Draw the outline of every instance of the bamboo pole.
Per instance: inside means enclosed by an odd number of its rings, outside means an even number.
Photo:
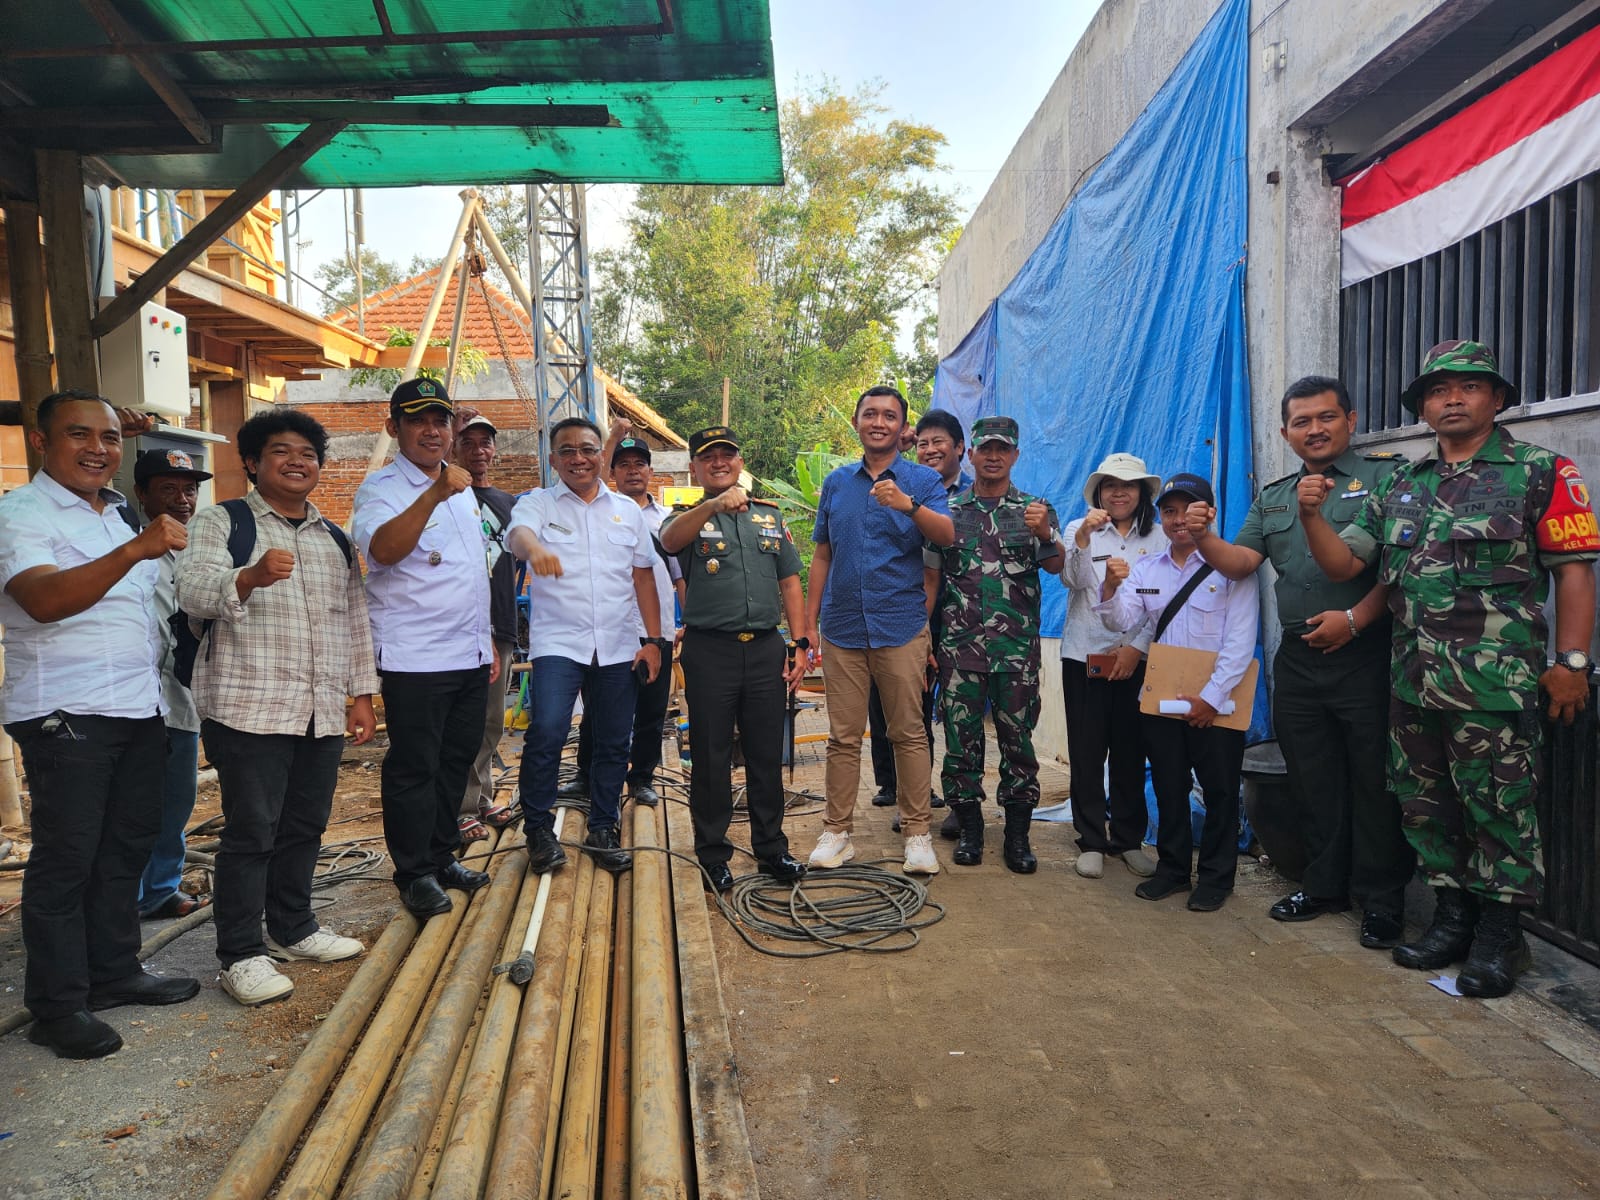
[[[599,1124],[602,1107],[601,1085],[604,1078],[607,998],[611,981],[612,921],[616,884],[609,871],[595,870],[586,932],[581,983],[575,1010],[572,1046],[568,1066],[568,1079],[559,1134],[553,1194],[563,1200],[591,1200],[595,1193],[599,1148]]]
[[[423,1140],[437,1118],[449,1078],[465,1039],[468,1025],[477,1008],[493,958],[504,935],[526,866],[526,855],[520,849],[501,859],[486,893],[472,904],[463,938],[466,947],[452,976],[445,981],[436,1010],[416,1051],[405,1064],[396,1089],[396,1102],[390,1119],[372,1132],[370,1153],[362,1169],[350,1181],[342,1194],[352,1200],[398,1200],[407,1193],[418,1166]]]
[[[593,903],[593,885],[598,872],[589,856],[580,854],[578,865],[580,876],[576,889],[574,915],[566,948],[566,960],[553,1061],[554,1069],[545,1112],[543,1150],[538,1177],[541,1197],[554,1197],[552,1187],[567,1084],[570,1071],[570,1050],[576,1013],[577,996],[581,978],[584,939],[590,907]]]
[[[480,206],[479,196],[475,189],[468,188],[459,193],[463,203],[463,209],[449,247],[441,261],[440,277],[408,356],[402,375],[407,380],[414,378],[424,356],[451,280],[450,266],[461,251],[466,232]],[[381,467],[390,447],[391,439],[386,427],[379,431],[366,471],[367,476]]]
[[[439,1158],[432,1194],[433,1200],[473,1200],[483,1194],[483,1186],[496,1131],[517,1020],[524,994],[522,988],[502,973],[492,979],[476,1045],[460,1089],[461,1096],[449,1138],[445,1142]],[[521,948],[533,915],[532,910],[537,896],[548,891],[547,876],[528,875],[524,880],[515,915],[501,948],[501,962],[506,961]]]
[[[635,1200],[686,1200],[690,1193],[685,1147],[689,1137],[685,1111],[681,1008],[679,999],[669,879],[666,856],[650,848],[664,846],[657,809],[635,804],[632,808],[635,854],[634,865],[633,984],[630,1196]]]
[[[16,765],[15,745],[13,739],[0,727],[0,831],[21,829],[23,821]],[[4,679],[4,644],[0,641],[0,684]]]
[[[417,919],[403,911],[392,920],[372,950],[243,1141],[208,1194],[208,1200],[258,1200],[265,1195],[372,1012],[382,998],[419,929]]]
[[[327,1200],[332,1196],[367,1121],[379,1099],[384,1084],[448,952],[465,911],[458,904],[451,911],[429,919],[317,1121],[307,1137],[279,1193],[280,1200]]]
[[[607,1076],[605,1087],[605,1119],[600,1184],[602,1200],[628,1200],[630,1148],[629,1097],[631,1075],[632,963],[632,904],[633,878],[631,872],[619,877],[616,903]]]
[[[513,1200],[530,1200],[537,1195],[543,1173],[545,1099],[553,1085],[557,1060],[555,1056],[561,998],[565,991],[566,946],[578,907],[577,894],[581,862],[554,873],[538,941],[538,964],[523,1002],[506,1082],[505,1100],[491,1157],[486,1195]]]

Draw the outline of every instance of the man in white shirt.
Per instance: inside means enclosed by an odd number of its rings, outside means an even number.
[[[1108,629],[1122,633],[1154,620],[1151,642],[1214,652],[1217,657],[1210,677],[1198,696],[1175,696],[1190,705],[1186,716],[1141,715],[1140,720],[1158,806],[1157,869],[1134,890],[1142,899],[1157,900],[1191,889],[1192,830],[1189,809],[1191,773],[1198,778],[1204,796],[1205,814],[1195,888],[1186,906],[1192,911],[1216,911],[1233,889],[1237,854],[1239,790],[1245,733],[1215,725],[1216,717],[1234,712],[1230,694],[1249,668],[1257,636],[1258,596],[1255,576],[1233,582],[1216,573],[1199,556],[1185,520],[1189,503],[1216,504],[1210,483],[1194,474],[1178,474],[1169,479],[1156,500],[1168,549],[1131,565],[1120,556],[1109,559],[1097,611]]]
[[[630,797],[650,807],[660,803],[653,779],[660,764],[664,721],[671,693],[671,671],[663,669],[651,684],[638,688],[625,784]],[[632,436],[621,438],[611,456],[613,490],[637,503],[653,536],[671,512],[648,491],[654,475],[649,445]],[[652,568],[663,632],[667,629],[685,585],[677,558],[658,554]],[[580,727],[577,761],[578,772],[572,783],[562,786],[559,795],[587,798],[590,790],[589,774],[593,753],[593,727],[587,703]],[[671,660],[664,654],[663,667]]]
[[[98,1058],[119,1050],[122,1038],[91,1011],[129,1004],[171,1004],[189,999],[199,991],[196,979],[148,975],[139,965],[138,883],[160,825],[166,755],[156,622],[157,559],[186,545],[185,526],[167,515],[157,516],[136,536],[118,511],[126,500],[109,487],[123,454],[118,417],[109,402],[88,392],[69,391],[45,397],[29,440],[44,462],[34,480],[0,498],[0,623],[4,628],[7,672],[0,693],[0,720],[20,748],[32,798],[32,850],[23,877],[22,932],[27,958],[23,999],[35,1019],[29,1039],[67,1058]]]
[[[661,611],[652,567],[659,561],[650,526],[636,503],[602,485],[602,437],[598,426],[585,418],[567,418],[551,428],[551,462],[559,481],[518,499],[505,541],[512,552],[530,564],[530,716],[519,783],[531,871],[545,874],[566,862],[553,830],[559,762],[578,692],[586,694],[586,717],[593,722],[593,755],[590,767],[590,811],[584,844],[600,866],[617,872],[631,867],[631,856],[620,848],[619,809],[638,687],[656,680],[669,645],[661,639]]]
[[[446,887],[469,893],[489,882],[487,874],[464,867],[454,856],[462,843],[456,815],[482,735],[488,687],[499,677],[491,633],[487,545],[468,470],[448,462],[455,411],[442,385],[420,377],[400,383],[391,396],[388,429],[398,445],[395,460],[364,481],[355,498],[351,533],[368,561],[367,596],[390,745],[382,767],[381,783],[385,838],[403,903],[422,919],[450,910]]]

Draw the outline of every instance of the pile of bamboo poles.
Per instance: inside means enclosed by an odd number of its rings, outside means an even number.
[[[471,898],[453,891],[454,909],[421,925],[404,911],[391,923],[218,1179],[211,1200],[261,1200],[275,1184],[280,1199],[451,1200],[470,1197],[754,1198],[757,1194],[698,870],[651,847],[692,847],[687,815],[674,804],[655,809],[634,805],[623,820],[636,856],[633,871],[613,877],[580,852],[552,876],[529,876],[521,833],[515,829],[475,845],[467,860],[487,867],[492,882]],[[532,978],[523,986],[495,966],[516,960],[525,943],[534,945]],[[583,838],[581,817],[568,810],[560,836],[570,846]]]

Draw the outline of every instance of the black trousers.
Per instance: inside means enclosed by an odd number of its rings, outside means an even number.
[[[1197,729],[1174,717],[1141,715],[1141,726],[1158,805],[1157,874],[1167,879],[1190,879],[1193,845],[1190,811],[1191,772],[1199,781],[1206,810],[1195,877],[1198,883],[1231,892],[1234,883],[1238,843],[1240,774],[1244,749],[1244,732],[1216,727]]]
[[[731,758],[735,726],[739,732],[744,760],[752,852],[760,859],[787,853],[788,843],[783,831],[784,795],[781,770],[787,689],[782,676],[786,656],[784,640],[773,631],[746,643],[691,629],[685,632],[682,650],[692,758],[690,800],[698,859],[707,866],[729,862],[735,849],[726,834],[732,817]]]
[[[869,745],[875,784],[882,790],[893,796],[897,791],[897,777],[894,758],[894,746],[889,736],[886,719],[876,682],[870,685],[868,701]],[[927,734],[930,762],[934,759],[933,742],[933,722],[937,691],[931,686],[924,690],[922,701],[924,726]]]
[[[1140,727],[1139,694],[1145,676],[1142,662],[1128,680],[1090,679],[1084,661],[1063,659],[1061,664],[1071,780],[1072,812],[1078,850],[1113,855],[1141,847],[1148,822],[1145,794],[1145,752]],[[1108,799],[1105,776],[1108,758],[1110,790]]]
[[[1416,868],[1416,854],[1402,831],[1400,805],[1385,783],[1389,720],[1389,640],[1371,630],[1333,654],[1323,655],[1286,633],[1275,658],[1273,716],[1309,861],[1300,886],[1308,895],[1323,899],[1351,898],[1366,910],[1397,917],[1403,913],[1405,888]]]
[[[32,849],[23,877],[21,925],[26,956],[24,1003],[37,1019],[59,1018],[85,1009],[89,987],[121,979],[140,971],[137,955],[141,940],[137,900],[140,879],[160,827],[165,776],[166,728],[160,716],[136,719],[60,713],[5,726],[21,751],[31,797]]]
[[[208,759],[217,771],[225,824],[217,856],[213,899],[219,959],[224,969],[241,960],[269,953],[261,935],[264,914],[267,933],[281,945],[291,945],[321,928],[311,911],[312,884],[322,837],[330,815],[344,744],[343,736],[252,734],[206,719],[201,726]]]
[[[489,668],[484,667],[438,672],[379,672],[390,746],[381,768],[381,785],[384,833],[397,887],[403,889],[421,877],[446,867],[461,844],[457,821],[464,788],[482,738]]]
[[[666,661],[653,682],[638,686],[634,710],[629,761],[625,784],[629,789],[654,785],[655,772],[661,763],[664,721],[671,695],[671,662]],[[589,715],[588,688],[584,692],[585,712],[580,724],[577,758],[578,776],[583,779],[589,778],[593,752],[593,732]]]

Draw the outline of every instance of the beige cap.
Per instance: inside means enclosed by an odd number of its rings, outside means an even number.
[[[1086,503],[1092,508],[1095,504],[1095,493],[1104,479],[1113,478],[1128,482],[1147,482],[1153,495],[1161,486],[1161,477],[1150,473],[1144,460],[1132,454],[1119,452],[1108,455],[1090,476],[1085,486],[1083,493]]]

